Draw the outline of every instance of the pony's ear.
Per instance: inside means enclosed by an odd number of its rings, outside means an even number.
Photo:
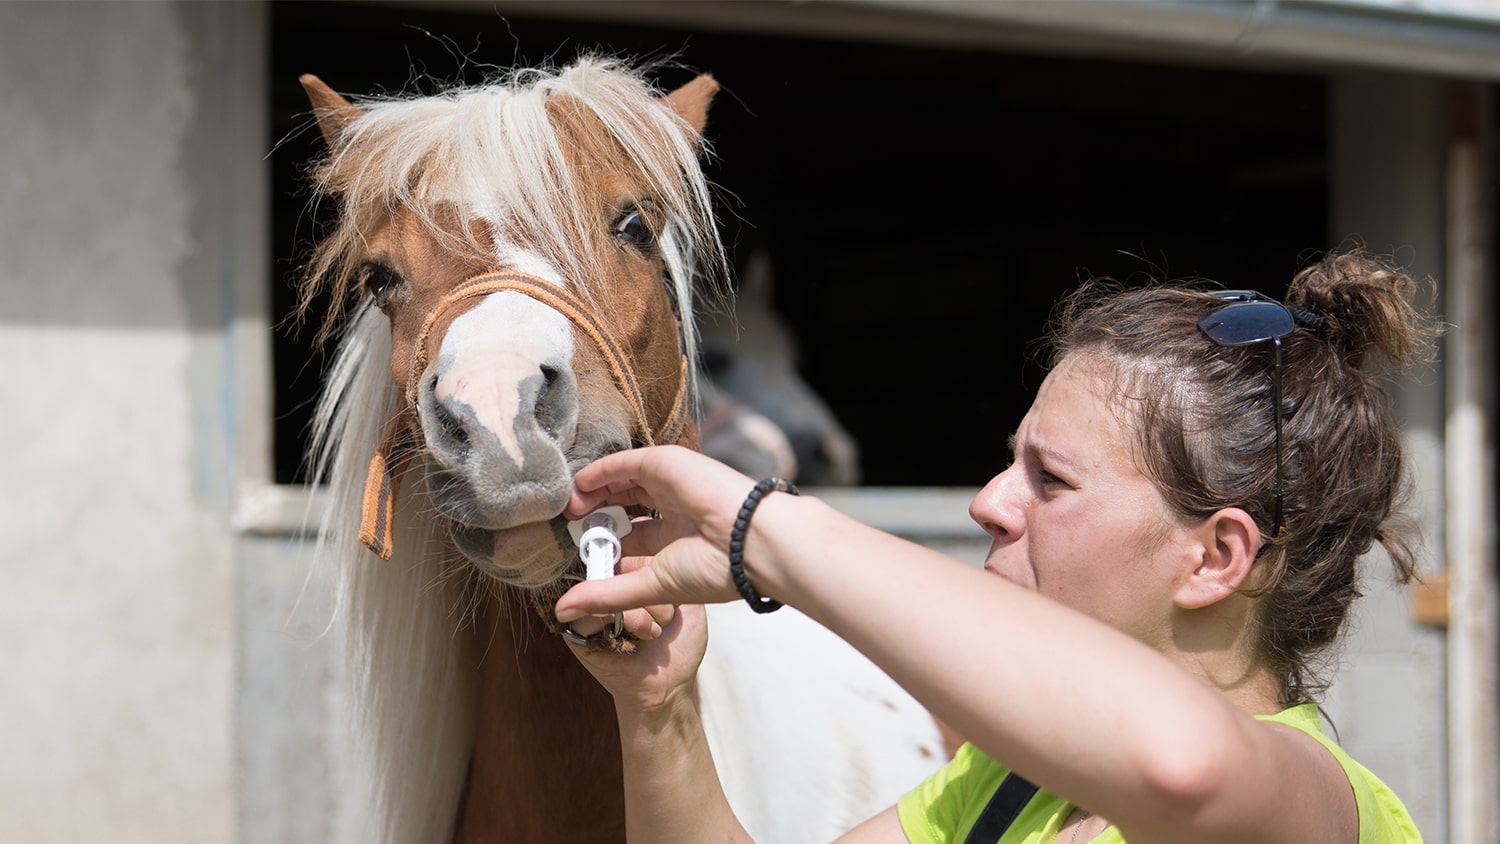
[[[360,114],[360,110],[330,88],[316,76],[311,74],[303,74],[299,79],[307,94],[312,105],[325,141],[331,148],[335,146],[344,128]]]
[[[703,74],[665,96],[668,105],[700,134],[704,131],[707,119],[707,113],[713,98],[719,89],[718,83],[709,74]]]

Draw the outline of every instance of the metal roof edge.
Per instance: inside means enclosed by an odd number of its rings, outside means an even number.
[[[943,17],[1002,30],[1029,30],[1049,41],[1070,35],[1086,37],[1094,43],[1126,44],[1153,54],[1170,47],[1198,55],[1215,55],[1239,63],[1260,59],[1329,68],[1343,67],[1420,73],[1486,80],[1500,80],[1500,4],[1379,0],[1079,0],[803,0],[807,3],[872,7],[914,15]]]

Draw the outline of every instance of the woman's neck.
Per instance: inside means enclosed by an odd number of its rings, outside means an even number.
[[[1280,679],[1257,654],[1255,631],[1258,627],[1251,619],[1255,600],[1241,595],[1236,595],[1205,608],[1178,611],[1173,620],[1171,641],[1163,649],[1168,657],[1218,691],[1239,708],[1256,715],[1270,714],[1283,710],[1283,691]]]

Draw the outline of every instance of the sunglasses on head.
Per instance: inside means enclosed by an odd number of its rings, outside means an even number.
[[[1246,346],[1269,342],[1274,345],[1272,376],[1276,462],[1274,494],[1274,515],[1272,539],[1279,534],[1283,515],[1283,465],[1281,379],[1282,361],[1282,339],[1296,330],[1297,322],[1293,313],[1287,306],[1256,291],[1248,290],[1210,291],[1210,294],[1226,303],[1202,317],[1198,323],[1200,330],[1214,342],[1225,347]]]

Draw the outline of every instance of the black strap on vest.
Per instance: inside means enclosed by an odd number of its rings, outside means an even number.
[[[965,844],[996,844],[1039,788],[1012,771],[1004,779],[976,821],[965,840]]]

